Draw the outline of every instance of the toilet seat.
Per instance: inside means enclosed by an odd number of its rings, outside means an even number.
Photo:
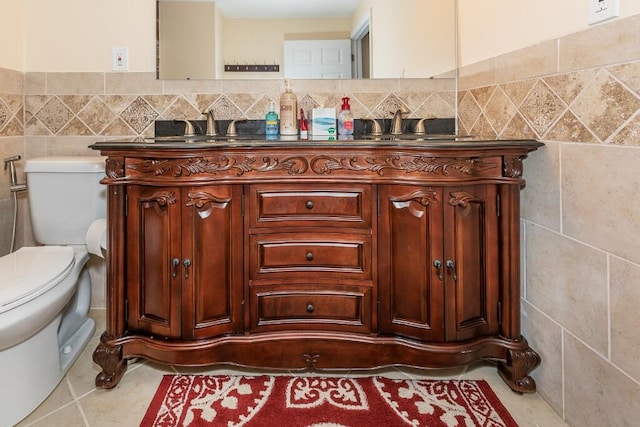
[[[4,312],[28,301],[47,291],[62,281],[69,273],[75,263],[73,247],[65,246],[40,246],[36,247],[24,247],[0,258],[0,313]]]

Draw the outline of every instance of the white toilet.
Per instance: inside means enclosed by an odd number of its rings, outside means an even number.
[[[24,247],[0,259],[0,427],[13,426],[38,407],[55,388],[91,338],[95,329],[94,321],[88,317],[91,294],[91,284],[85,264],[89,258],[86,241],[87,231],[93,222],[106,216],[106,187],[98,182],[105,176],[104,159],[100,157],[51,157],[27,160],[25,164],[30,212],[35,240],[44,246]]]

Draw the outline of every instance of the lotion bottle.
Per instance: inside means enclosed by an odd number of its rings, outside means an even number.
[[[353,135],[354,129],[354,118],[350,106],[349,101],[349,97],[343,97],[341,111],[338,118],[338,132],[340,136],[349,136]]]
[[[298,136],[297,103],[297,96],[291,91],[290,80],[285,80],[286,87],[285,92],[281,95],[280,102],[280,134],[286,136]]]
[[[273,101],[269,102],[269,109],[266,115],[265,120],[265,132],[267,140],[273,140],[278,139],[279,130],[278,115],[275,110],[275,105]]]

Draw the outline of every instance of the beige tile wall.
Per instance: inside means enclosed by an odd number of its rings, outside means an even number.
[[[469,66],[461,70],[459,101],[459,124],[461,132],[493,138],[535,138],[547,144],[525,162],[526,187],[523,192],[522,214],[523,290],[523,333],[543,358],[542,365],[533,372],[540,394],[573,426],[634,425],[640,410],[640,296],[640,176],[637,171],[640,160],[640,25],[640,14]]]

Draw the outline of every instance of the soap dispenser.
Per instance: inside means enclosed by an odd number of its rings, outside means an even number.
[[[278,115],[275,110],[275,104],[272,100],[269,104],[269,109],[266,115],[265,120],[265,132],[267,140],[277,140],[279,133],[279,128]]]
[[[350,106],[349,101],[349,97],[343,97],[341,111],[338,118],[338,132],[340,136],[349,136],[353,135],[354,131],[354,118]]]

